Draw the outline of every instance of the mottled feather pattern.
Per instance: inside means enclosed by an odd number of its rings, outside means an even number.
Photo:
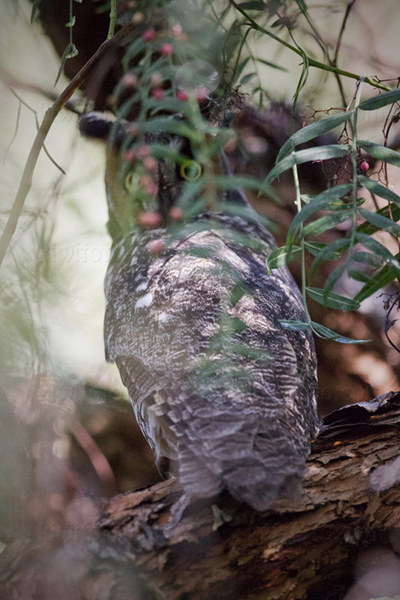
[[[234,496],[258,510],[266,510],[276,497],[294,493],[306,469],[305,461],[317,429],[316,404],[316,361],[312,337],[308,331],[292,331],[283,329],[278,319],[305,320],[300,293],[288,270],[283,268],[268,273],[264,260],[275,246],[272,235],[261,225],[233,215],[205,212],[195,220],[196,228],[174,240],[167,239],[166,229],[137,230],[114,246],[106,279],[105,339],[107,359],[116,363],[130,395],[138,422],[159,460],[165,456],[177,462],[179,478],[187,495],[195,497],[213,497],[225,488]],[[165,250],[156,256],[149,250],[149,242],[156,239],[164,240]]]

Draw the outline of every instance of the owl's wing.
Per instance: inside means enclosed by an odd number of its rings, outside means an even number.
[[[156,259],[147,250],[147,241],[132,243],[133,251],[126,253],[121,245],[111,263],[106,281],[107,306],[105,335],[108,358],[117,362],[124,383],[128,389],[139,423],[158,456],[167,456],[178,461],[180,481],[188,495],[212,497],[224,488],[256,509],[265,511],[277,496],[291,492],[302,477],[311,439],[316,433],[315,398],[315,356],[309,332],[286,331],[280,326],[279,319],[304,319],[299,293],[286,268],[269,274],[265,266],[265,256],[270,251],[269,240],[257,239],[257,248],[250,249],[226,236],[222,228],[197,233],[178,243]]]

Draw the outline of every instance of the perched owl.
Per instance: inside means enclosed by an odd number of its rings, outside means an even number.
[[[279,320],[305,320],[301,296],[288,270],[283,268],[267,272],[266,257],[276,247],[273,237],[250,206],[241,190],[207,190],[214,200],[208,204],[201,202],[206,184],[193,192],[189,205],[180,212],[188,181],[194,186],[205,167],[193,160],[187,138],[174,134],[152,134],[141,150],[140,164],[146,163],[152,174],[153,189],[149,189],[149,180],[129,168],[130,154],[125,140],[136,133],[132,124],[113,123],[94,113],[81,117],[80,130],[84,136],[107,140],[106,184],[110,216],[109,230],[114,240],[106,278],[105,344],[107,361],[115,361],[130,396],[138,423],[155,454],[161,471],[169,461],[177,473],[186,495],[192,498],[212,498],[224,490],[259,511],[267,510],[276,498],[295,494],[304,475],[311,442],[317,431],[316,396],[316,358],[311,332],[284,329]],[[220,155],[211,166],[227,179],[229,172],[224,156]],[[154,195],[154,208],[138,201],[145,188]],[[149,142],[166,149],[158,154],[157,163],[149,153]],[[180,163],[168,157],[171,148],[180,155]]]

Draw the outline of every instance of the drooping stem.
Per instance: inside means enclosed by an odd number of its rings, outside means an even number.
[[[31,188],[33,174],[41,151],[48,133],[56,117],[76,90],[82,85],[94,68],[112,46],[117,45],[129,35],[133,26],[128,26],[120,30],[112,39],[107,39],[77,74],[52,105],[46,112],[42,122],[38,130],[23,171],[20,184],[6,224],[0,240],[0,267],[2,263],[16,229],[27,196]]]
[[[301,290],[303,301],[303,303],[307,321],[311,326],[311,317],[310,317],[307,305],[307,283],[306,276],[305,253],[305,242],[303,234],[303,224],[300,227],[300,237],[301,259],[301,274],[302,272],[301,281],[302,285]],[[296,197],[295,202],[298,214],[302,210],[301,198],[300,185],[298,173],[297,165],[293,165],[292,169],[294,180],[295,189]]]
[[[305,55],[308,61],[308,66],[317,68],[353,79],[360,80],[361,76],[357,74],[337,68],[336,66],[328,65],[314,59],[305,54],[297,48],[258,24],[255,20],[251,18],[245,10],[233,0],[229,0],[230,4],[236,8],[250,23],[254,29],[267,35],[303,58]],[[377,88],[387,91],[391,91],[391,88],[382,84],[375,80],[368,77],[364,78],[365,83]]]
[[[350,257],[351,251],[356,242],[357,214],[357,195],[358,183],[357,160],[357,130],[358,108],[360,101],[364,78],[361,78],[357,89],[354,107],[353,126],[352,143],[351,145],[352,149],[351,154],[352,162],[353,178],[352,183],[353,187],[352,192],[352,227],[348,257]]]
[[[116,23],[117,14],[117,10],[116,6],[117,0],[111,0],[110,15],[110,19],[109,28],[108,32],[107,39],[111,39],[114,35]]]

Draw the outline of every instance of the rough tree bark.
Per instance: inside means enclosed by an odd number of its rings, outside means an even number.
[[[19,540],[8,546],[0,557],[0,579],[4,598],[32,599],[142,600],[146,599],[190,600],[321,599],[332,600],[341,598],[351,582],[354,558],[361,549],[373,545],[386,545],[391,529],[400,527],[400,461],[398,457],[400,436],[400,393],[392,392],[367,403],[348,406],[328,416],[320,435],[314,444],[302,495],[296,500],[279,500],[270,512],[259,514],[227,497],[220,497],[216,505],[192,504],[176,526],[169,525],[170,507],[180,496],[179,484],[172,479],[141,491],[117,496],[104,505],[94,531],[69,531],[61,538],[43,538],[39,541]]]

